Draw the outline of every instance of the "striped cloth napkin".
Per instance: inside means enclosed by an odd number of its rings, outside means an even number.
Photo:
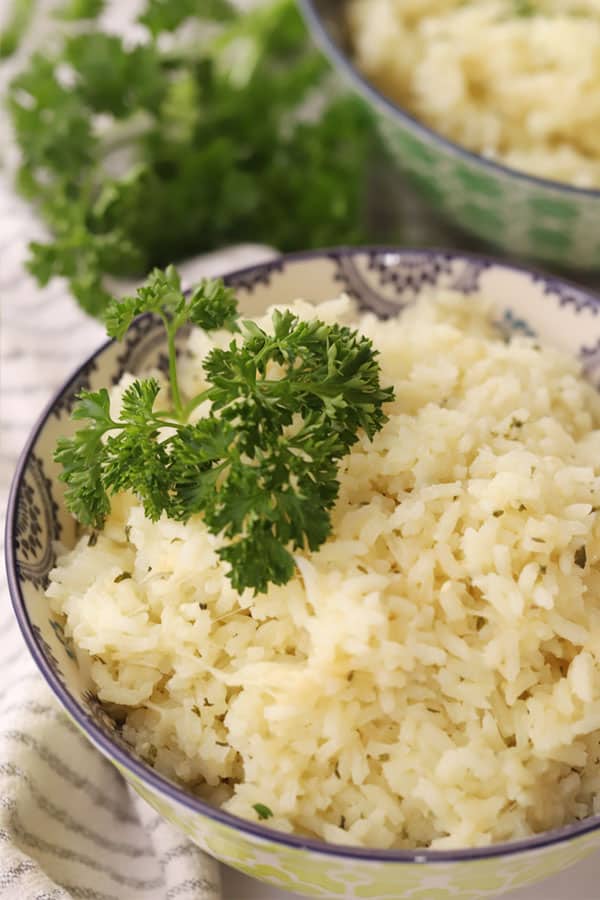
[[[0,896],[12,900],[176,900],[216,900],[220,899],[219,866],[162,819],[129,789],[120,775],[88,743],[58,705],[30,659],[12,615],[3,569],[0,591]],[[105,336],[102,326],[84,315],[60,283],[41,291],[23,269],[28,241],[43,234],[31,212],[12,192],[7,182],[0,181],[0,287],[1,309],[0,349],[2,369],[0,383],[0,507],[5,510],[7,494],[15,463],[33,423],[52,393]],[[274,253],[265,248],[247,246],[196,259],[180,267],[185,284],[269,257]]]

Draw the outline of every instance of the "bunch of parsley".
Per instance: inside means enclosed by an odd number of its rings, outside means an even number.
[[[55,276],[66,277],[76,298],[90,314],[100,315],[109,297],[103,285],[105,275],[137,276],[173,260],[238,241],[262,241],[284,250],[364,241],[362,221],[366,166],[376,139],[370,113],[356,97],[330,90],[331,74],[327,62],[313,46],[293,0],[273,0],[243,14],[225,0],[149,0],[138,21],[146,37],[134,45],[99,29],[94,18],[102,11],[102,0],[70,0],[62,16],[86,16],[56,54],[36,53],[10,87],[9,106],[22,157],[17,185],[39,207],[52,235],[46,243],[32,243],[28,267],[42,285]],[[321,109],[315,117],[306,111],[316,93]],[[201,19],[207,27],[193,31]]]

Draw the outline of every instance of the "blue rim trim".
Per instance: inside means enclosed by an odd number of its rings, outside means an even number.
[[[306,850],[329,857],[387,863],[442,863],[483,860],[495,857],[510,856],[559,844],[600,829],[600,816],[589,817],[580,822],[524,839],[496,844],[486,847],[444,851],[418,848],[414,850],[381,850],[331,844],[312,839],[289,835],[239,817],[212,806],[188,793],[113,743],[84,713],[80,705],[62,685],[48,664],[34,635],[17,575],[15,538],[17,499],[24,472],[39,435],[59,398],[73,386],[82,370],[93,360],[100,356],[113,341],[108,339],[86,359],[54,395],[39,417],[19,458],[11,486],[7,509],[5,535],[5,557],[9,590],[15,615],[24,640],[40,672],[57,698],[80,727],[105,754],[157,792],[182,805],[188,810],[236,830],[291,849]],[[484,261],[499,268],[535,275],[551,290],[553,285],[567,286],[579,290],[592,304],[600,306],[600,298],[574,283],[519,265],[506,264],[489,256],[442,250],[413,250],[391,246],[375,246],[345,247],[285,254],[274,259],[230,272],[224,277],[226,281],[254,271],[267,270],[275,262],[290,264],[316,259],[336,259],[374,253],[391,253],[401,256],[433,258],[443,255],[446,259]]]
[[[314,0],[298,0],[300,8],[315,37],[322,48],[334,64],[345,72],[356,85],[359,91],[366,95],[371,102],[384,108],[387,112],[418,133],[432,140],[454,155],[478,164],[506,176],[532,183],[543,188],[574,195],[600,199],[600,189],[592,189],[580,188],[570,184],[533,175],[487,158],[455,143],[416,119],[379,90],[369,81],[360,72],[332,38],[320,14],[315,7]]]

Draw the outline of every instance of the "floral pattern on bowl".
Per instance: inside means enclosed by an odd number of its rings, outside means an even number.
[[[79,529],[64,508],[63,489],[52,455],[57,437],[72,430],[69,414],[73,397],[83,382],[93,389],[116,382],[125,370],[138,371],[163,364],[164,346],[152,319],[147,316],[137,320],[125,346],[107,342],[69,380],[42,415],[22,455],[13,484],[7,518],[7,563],[14,610],[31,654],[63,707],[97,748],[115,764],[141,797],[209,853],[240,870],[286,889],[318,897],[424,900],[477,900],[538,880],[577,862],[600,847],[600,816],[527,839],[470,851],[380,851],[334,845],[276,832],[263,824],[247,821],[209,806],[157,772],[133,752],[94,693],[86,671],[58,621],[50,616],[44,590],[55,559],[57,539],[65,546],[73,545]],[[408,251],[387,248],[347,249],[295,254],[229,275],[227,280],[235,287],[244,313],[258,314],[271,304],[287,302],[299,296],[318,302],[345,291],[356,298],[359,306],[385,317],[402,310],[424,290],[448,286],[476,299],[479,292],[491,300],[495,319],[502,330],[533,334],[578,356],[591,379],[600,387],[600,300],[573,285],[488,259],[444,252]]]

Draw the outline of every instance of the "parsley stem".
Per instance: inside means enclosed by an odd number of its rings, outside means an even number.
[[[186,421],[195,408],[202,402],[210,397],[212,392],[212,388],[208,388],[193,397],[183,408],[182,417]]]
[[[182,423],[180,421],[173,418],[173,413],[169,411],[159,411],[153,411],[152,417],[160,427],[170,427],[168,426],[176,427]],[[184,419],[185,417],[185,411],[184,413]]]
[[[310,393],[322,397],[336,397],[340,392],[339,384],[326,385],[309,382],[298,381],[289,383],[287,387],[292,391],[298,393]],[[213,393],[213,388],[207,388],[196,395],[183,406],[180,417],[182,421],[187,421],[193,410],[205,400],[210,398]],[[267,397],[281,390],[281,379],[257,379],[255,389],[258,395],[263,394]],[[260,359],[267,354],[262,351],[254,359],[257,366]],[[267,352],[272,348],[266,348]]]
[[[165,316],[161,316],[165,325],[167,331],[168,343],[169,371],[170,383],[175,415],[178,420],[182,421],[184,414],[180,391],[178,381],[176,361],[175,330]]]

